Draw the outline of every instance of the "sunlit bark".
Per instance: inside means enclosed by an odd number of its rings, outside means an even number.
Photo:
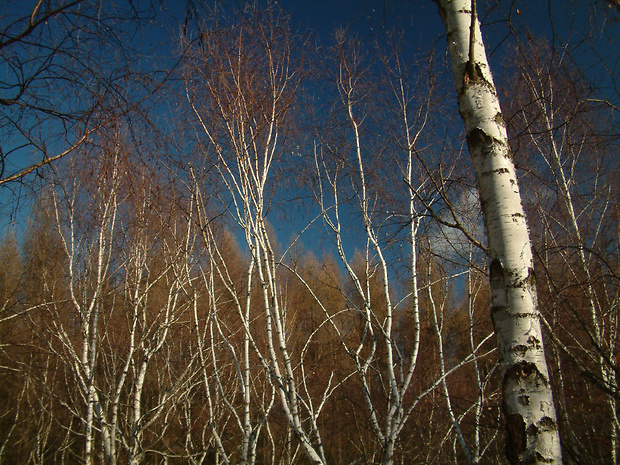
[[[236,380],[242,391],[242,410],[231,409],[239,424],[242,434],[241,463],[252,463],[255,459],[253,451],[266,414],[259,411],[256,395],[251,395],[251,355],[262,367],[271,384],[286,419],[307,458],[313,463],[326,463],[316,418],[318,414],[300,390],[305,374],[292,360],[287,328],[289,309],[285,289],[280,280],[280,260],[275,251],[275,238],[267,223],[270,196],[274,181],[272,170],[281,153],[281,140],[304,72],[291,49],[296,40],[288,27],[287,20],[277,5],[264,10],[248,5],[245,10],[239,12],[233,25],[224,28],[214,17],[211,31],[207,28],[201,32],[201,44],[194,49],[192,66],[188,67],[187,84],[187,101],[195,116],[206,156],[211,158],[223,190],[218,196],[241,236],[249,256],[245,271],[245,296],[239,296],[227,274],[228,270],[212,238],[207,237],[215,272],[228,289],[244,335],[244,341],[240,351],[233,355],[238,373]],[[257,329],[258,321],[263,323],[263,329]]]
[[[534,231],[536,257],[544,273],[539,274],[539,279],[544,285],[544,314],[553,336],[555,360],[559,368],[557,378],[562,398],[558,405],[566,443],[571,453],[583,460],[588,457],[595,461],[607,456],[615,463],[618,455],[617,370],[614,360],[618,339],[618,313],[610,309],[617,307],[620,296],[613,277],[617,249],[608,247],[615,237],[611,220],[618,185],[613,172],[617,166],[610,140],[613,123],[599,101],[590,98],[594,90],[565,48],[556,49],[542,40],[529,37],[527,43],[519,43],[513,65],[517,72],[510,82],[516,96],[511,105],[514,145],[535,180],[528,185],[529,201],[537,221]],[[593,446],[585,434],[576,430],[579,415],[586,410],[583,405],[573,406],[567,398],[573,388],[571,363],[563,363],[567,358],[578,366],[581,372],[579,384],[584,374],[603,402],[593,402],[605,412],[608,443],[603,447]],[[602,433],[597,425],[589,434],[601,437]]]
[[[560,463],[562,459],[555,411],[543,345],[542,334],[537,307],[532,255],[526,221],[499,102],[488,64],[479,26],[475,13],[475,4],[468,0],[451,1],[439,0],[438,5],[447,33],[448,46],[457,90],[460,112],[465,124],[468,143],[477,178],[478,188],[488,236],[491,286],[493,291],[492,312],[503,373],[503,405],[508,436],[507,453],[511,463]]]

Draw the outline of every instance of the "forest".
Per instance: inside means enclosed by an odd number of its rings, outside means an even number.
[[[0,0],[0,464],[550,464],[620,464],[620,318],[620,71],[619,0],[541,1],[509,0],[260,1],[152,0]]]

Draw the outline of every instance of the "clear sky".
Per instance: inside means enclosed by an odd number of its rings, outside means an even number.
[[[498,2],[478,0],[479,13],[484,25],[483,32],[487,48],[492,53],[491,66],[501,85],[502,65],[511,43],[508,17],[514,30],[522,34],[527,31],[561,43],[567,40],[578,45],[585,36],[592,37],[596,54],[590,44],[582,45],[575,54],[577,61],[588,69],[589,77],[596,82],[603,80],[608,92],[608,97],[618,105],[618,86],[606,72],[599,59],[604,58],[612,73],[611,77],[617,76],[619,67],[617,45],[620,39],[618,13],[610,9],[606,0],[555,0],[545,1],[519,0]],[[356,32],[361,39],[371,39],[382,29],[400,28],[404,33],[411,50],[427,51],[434,46],[440,52],[445,50],[444,30],[435,4],[430,0],[278,0],[278,4],[290,13],[293,26],[301,31],[309,29],[315,32],[321,42],[327,42],[335,28],[347,27]],[[0,24],[3,30],[6,26],[7,17],[1,14],[13,13],[26,14],[36,2],[32,0],[17,1],[0,0]],[[182,19],[187,3],[182,0],[163,0],[162,5],[171,11],[178,19]],[[158,51],[170,55],[170,37]],[[4,189],[0,194],[5,203],[11,203],[15,198],[8,195]],[[170,23],[164,28],[170,28],[169,35],[174,39],[178,26]],[[11,217],[6,208],[0,226],[0,231]],[[224,4],[232,7],[243,3],[239,0],[224,0]],[[2,146],[6,151],[11,141],[1,140]],[[161,35],[164,31],[161,25],[155,28]],[[156,39],[152,43],[163,42]]]

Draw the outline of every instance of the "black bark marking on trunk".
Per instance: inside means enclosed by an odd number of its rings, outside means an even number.
[[[494,314],[500,312],[509,310],[508,309],[508,307],[504,305],[493,305],[491,308],[491,313]]]
[[[548,431],[553,431],[558,429],[558,427],[557,423],[554,419],[545,416],[538,422],[538,426],[539,430]]]
[[[539,452],[536,452],[535,456],[536,458],[536,460],[531,463],[553,463],[553,459],[543,457]]]
[[[506,288],[506,280],[505,271],[500,260],[496,258],[492,260],[489,269],[489,277],[492,291],[503,291],[505,294]],[[508,311],[505,299],[499,298],[500,302],[495,301],[498,299],[493,299],[491,310],[492,315],[504,311]]]
[[[511,352],[512,352],[518,356],[523,357],[524,357],[527,352],[530,348],[526,345],[520,344],[522,345],[517,345],[511,348]]]
[[[495,123],[500,126],[505,128],[506,127],[506,123],[501,112],[498,112],[494,118]]]
[[[535,290],[535,278],[533,269],[530,266],[528,269],[528,273],[525,277],[518,280],[514,283],[513,288],[522,288],[526,290],[531,293]],[[513,213],[512,216],[513,221],[518,221],[519,218],[525,218],[525,215],[521,213]]]
[[[483,154],[487,155],[492,153],[491,146],[492,146],[493,138],[488,136],[484,131],[479,128],[474,128],[467,134],[467,138],[470,154],[474,152],[476,148],[482,149]]]
[[[548,459],[537,452],[528,450],[527,445],[533,441],[542,431],[548,431],[552,429],[557,429],[557,424],[550,417],[544,417],[536,424],[527,425],[522,415],[514,412],[512,408],[504,400],[504,407],[507,435],[506,450],[507,456],[511,464],[547,463]],[[529,389],[521,389],[527,385],[531,387],[539,383],[547,384],[545,379],[539,371],[535,364],[525,361],[521,361],[508,368],[504,376],[503,387],[504,392],[507,383],[517,383],[515,388],[520,387],[521,392],[516,398],[517,403],[525,407],[529,406],[531,402],[530,396],[525,393]]]
[[[502,155],[502,149],[499,147],[505,147],[505,143],[493,137],[488,135],[480,128],[477,127],[470,130],[466,135],[468,146],[470,150],[470,154],[474,154],[478,150],[484,156]],[[507,155],[509,159],[512,159],[512,155],[509,149]],[[494,148],[494,146],[499,146],[498,148]]]
[[[518,401],[523,405],[525,406],[529,405],[530,401],[530,399],[528,395],[523,394],[518,397]]]
[[[482,173],[482,175],[483,177],[490,176],[498,174],[505,174],[510,173],[509,169],[507,168],[499,168],[494,170],[493,170]]]
[[[525,425],[525,423],[520,415],[516,414],[509,414],[506,419],[507,432],[506,453],[510,463],[516,465],[521,464],[521,453],[526,450],[527,440]]]
[[[504,289],[506,284],[505,283],[505,272],[500,260],[496,258],[491,261],[489,275],[490,273],[490,280],[491,286],[493,290]]]
[[[535,364],[526,361],[522,361],[514,365],[509,371],[506,376],[516,376],[519,383],[530,378],[539,374],[538,370]],[[524,346],[527,350],[528,347]],[[522,346],[516,346],[520,348]]]
[[[465,71],[463,79],[464,79],[464,88],[477,84],[481,81],[487,82],[483,78],[481,69],[479,64],[471,61],[467,61],[465,67]]]
[[[531,267],[529,267],[528,272],[527,281],[527,285],[528,285],[530,290],[534,293],[534,292],[536,288],[536,281],[535,270]]]
[[[541,341],[537,338],[533,336],[530,336],[527,342],[536,349],[541,349],[542,347]]]

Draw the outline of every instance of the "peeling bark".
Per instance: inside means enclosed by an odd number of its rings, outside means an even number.
[[[467,139],[475,171],[488,239],[488,248],[492,294],[492,315],[503,373],[503,403],[507,435],[507,457],[512,464],[539,463],[562,463],[561,451],[556,417],[545,357],[534,282],[532,254],[527,226],[498,97],[487,60],[478,22],[473,11],[471,0],[436,0],[447,31],[448,45],[458,96],[460,113],[465,123]]]

